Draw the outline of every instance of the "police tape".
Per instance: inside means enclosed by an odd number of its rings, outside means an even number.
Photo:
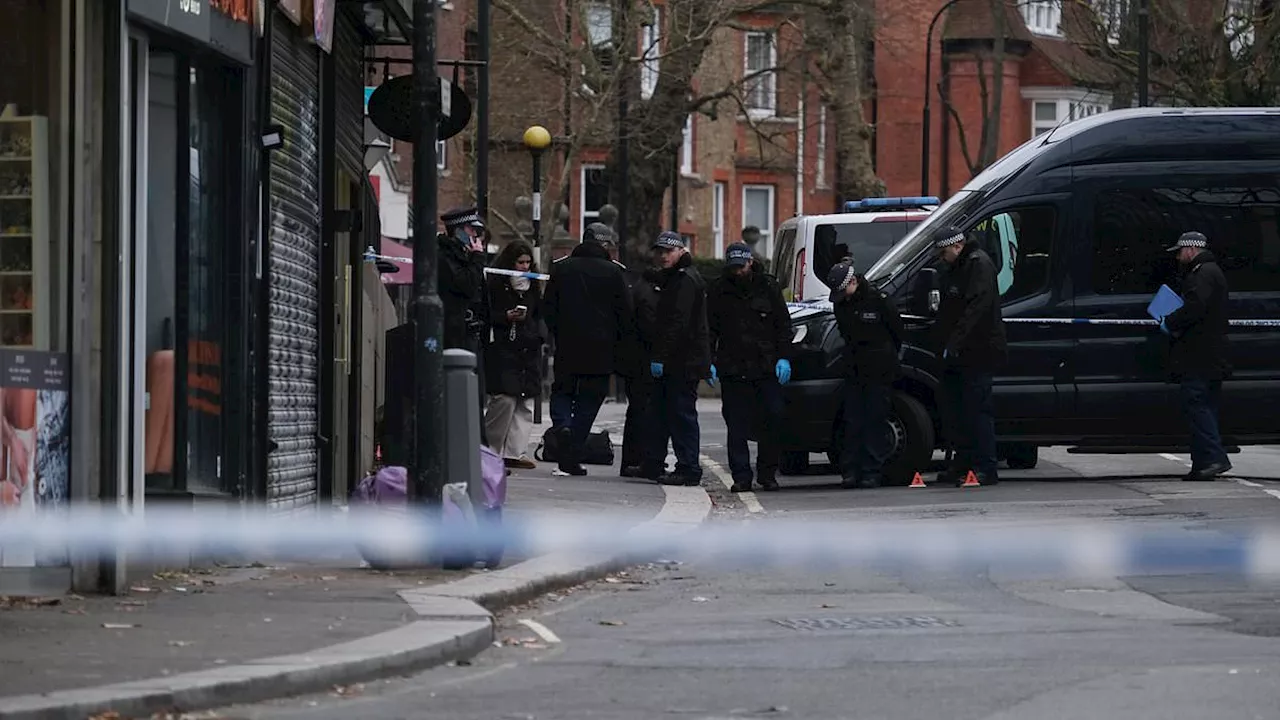
[[[638,561],[677,558],[702,564],[751,569],[830,569],[845,567],[931,571],[980,570],[996,566],[1005,571],[1079,577],[1209,573],[1252,576],[1280,576],[1280,531],[1273,527],[1189,528],[1181,525],[1139,521],[1133,524],[1056,522],[1043,516],[1004,520],[980,519],[826,520],[770,518],[748,522],[714,522],[683,533],[673,524],[653,522],[633,527],[634,516],[540,515],[489,522],[453,521],[423,512],[383,512],[359,507],[346,514],[313,512],[285,516],[266,510],[147,510],[141,515],[122,515],[112,509],[83,509],[35,515],[8,514],[0,525],[0,548],[7,561],[20,557],[125,555],[132,559],[189,562],[194,558],[242,557],[265,561],[293,560],[320,561],[357,550],[385,565],[413,565],[434,555],[476,552],[477,548],[503,548],[508,556],[529,557],[558,551],[590,556],[621,557]]]
[[[1142,326],[1157,327],[1159,322],[1149,318],[1078,318],[1004,317],[1003,322],[1007,324],[1064,325],[1115,326]],[[802,319],[834,308],[834,304],[828,301],[788,302],[788,307],[793,319]],[[1280,328],[1280,319],[1229,319],[1230,327],[1247,327]],[[930,317],[912,314],[903,314],[904,319],[915,321],[929,321]]]
[[[540,280],[549,280],[550,276],[546,274],[487,267],[483,269],[485,274],[518,277]],[[378,254],[370,248],[364,253],[365,262],[373,262],[379,260],[384,260],[394,262],[413,263],[413,257],[403,257]]]

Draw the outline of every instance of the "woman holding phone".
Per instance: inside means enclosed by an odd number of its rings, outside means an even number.
[[[545,335],[542,326],[542,308],[541,287],[532,278],[501,275],[491,275],[486,282],[490,312],[490,323],[485,368],[487,389],[489,396],[485,418],[485,433],[488,446],[502,456],[507,467],[530,469],[537,465],[527,454],[532,428],[531,399],[541,390],[540,357]],[[495,268],[525,272],[537,272],[532,249],[525,241],[513,241],[503,249],[494,262]]]

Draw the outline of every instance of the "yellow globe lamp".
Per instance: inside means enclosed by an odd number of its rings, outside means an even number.
[[[552,142],[552,137],[549,131],[544,127],[536,125],[526,129],[523,135],[523,143],[529,149],[536,152],[544,150],[550,146]]]

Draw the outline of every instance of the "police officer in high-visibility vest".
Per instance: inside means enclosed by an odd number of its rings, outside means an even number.
[[[846,258],[831,268],[827,279],[839,331],[845,343],[844,429],[841,459],[842,486],[846,488],[876,488],[883,483],[883,467],[891,450],[888,433],[888,421],[893,383],[900,371],[899,355],[905,333],[902,320],[895,306],[886,296],[857,273],[852,258]]]

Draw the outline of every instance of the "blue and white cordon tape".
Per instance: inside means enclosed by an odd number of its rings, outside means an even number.
[[[1120,326],[1157,326],[1157,322],[1152,319],[1079,318],[1081,317],[1066,318],[1006,317],[1002,321],[1009,324]],[[834,304],[829,301],[816,300],[812,301],[787,303],[793,319],[814,315],[834,308]],[[1280,319],[1232,319],[1228,321],[1231,327],[1280,327]],[[917,315],[903,315],[904,319],[919,321],[932,319]]]
[[[526,278],[545,281],[551,279],[548,274],[485,267],[484,273],[490,275],[497,275]],[[394,262],[413,263],[413,258],[377,254],[370,246],[363,255],[366,262],[374,262],[378,260],[384,260]]]

